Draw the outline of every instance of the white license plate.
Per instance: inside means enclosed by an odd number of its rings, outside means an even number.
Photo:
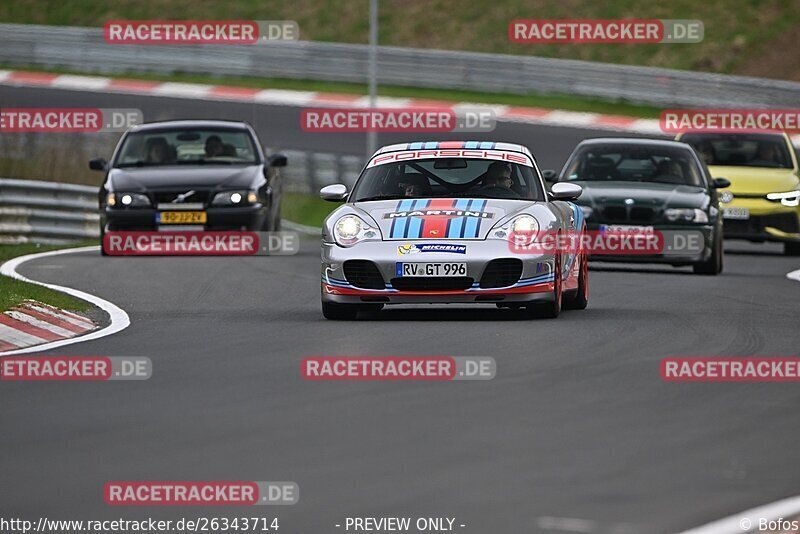
[[[730,208],[723,208],[723,219],[747,220],[750,218],[749,208],[738,208],[732,207]]]
[[[600,225],[600,231],[603,232],[622,233],[643,234],[651,234],[655,231],[653,226],[629,225]]]
[[[419,262],[412,263],[400,262],[396,262],[396,276],[401,277],[462,277],[467,275],[467,264],[462,262],[458,263],[446,262],[425,263]]]

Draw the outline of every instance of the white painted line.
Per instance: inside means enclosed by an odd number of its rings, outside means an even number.
[[[800,512],[800,495],[762,506],[750,509],[734,515],[685,531],[679,534],[742,534],[748,532],[759,532],[759,520],[763,518],[769,521],[793,516]]]
[[[787,278],[800,282],[800,269],[787,273]]]
[[[310,235],[321,236],[322,231],[322,227],[317,227],[309,226],[282,219],[281,222],[282,227],[287,229],[293,231]]]
[[[19,347],[23,347],[45,343],[46,340],[20,330],[16,329],[4,324],[0,324],[0,340]]]
[[[73,75],[61,75],[54,79],[50,86],[61,88],[95,91],[107,88],[111,82],[111,78]]]
[[[186,98],[206,98],[213,87],[210,85],[185,83],[169,82],[161,84],[153,89],[150,94],[162,96],[172,96]]]
[[[53,289],[83,300],[88,301],[106,312],[110,318],[110,324],[104,328],[82,335],[68,339],[60,340],[18,350],[0,352],[0,356],[37,352],[41,352],[76,343],[97,339],[111,335],[127,328],[130,324],[130,319],[126,312],[112,303],[101,298],[76,289],[31,280],[19,274],[16,270],[19,266],[29,261],[46,257],[89,251],[100,251],[100,246],[91,246],[69,249],[65,249],[26,255],[11,259],[0,266],[0,274]]]
[[[544,530],[555,531],[579,533],[591,533],[596,531],[596,525],[595,521],[573,518],[554,517],[548,516],[542,516],[537,519],[537,527]]]

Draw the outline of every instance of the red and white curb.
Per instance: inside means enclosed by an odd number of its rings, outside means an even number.
[[[0,85],[31,87],[46,87],[91,92],[131,94],[211,101],[232,101],[259,104],[304,107],[369,107],[369,97],[361,95],[278,89],[267,89],[188,83],[166,82],[78,75],[22,71],[0,70]],[[498,122],[512,122],[596,130],[601,130],[663,136],[658,119],[645,119],[626,116],[531,107],[501,105],[408,98],[388,97],[378,97],[376,103],[379,108],[396,107],[452,109],[457,112],[461,108],[493,110]],[[800,147],[800,135],[793,135],[793,141]]]
[[[369,107],[369,97],[363,95],[276,89],[264,89],[230,86],[111,78],[84,75],[56,74],[39,72],[0,70],[0,85],[32,87],[47,87],[90,92],[133,94],[213,101],[231,101],[270,105],[305,107]],[[659,120],[638,118],[626,116],[531,107],[501,105],[408,98],[388,97],[377,97],[376,107],[441,108],[457,111],[461,108],[492,110],[499,122],[513,122],[597,130],[603,130],[651,135],[666,135],[661,131]],[[793,141],[800,147],[800,135],[793,135]]]
[[[9,277],[50,288],[89,302],[108,313],[110,323],[102,328],[84,316],[37,303],[26,302],[21,306],[0,314],[0,356],[4,356],[45,351],[72,344],[101,338],[123,330],[130,325],[130,320],[126,312],[112,303],[94,295],[75,289],[28,279],[17,272],[18,267],[29,261],[42,258],[87,251],[99,251],[99,245],[51,251],[27,255],[11,259],[0,266],[0,274]]]
[[[265,89],[186,83],[164,82],[77,75],[64,75],[36,72],[0,70],[0,85],[34,87],[45,87],[92,92],[133,94],[213,101],[232,101],[271,105],[306,107],[369,107],[369,97],[361,95],[275,89]],[[492,109],[498,121],[529,123],[567,127],[632,132],[646,134],[661,134],[658,120],[540,108],[433,100],[389,97],[378,97],[376,105],[382,108],[393,107],[428,108],[435,107],[457,111],[461,108],[478,109]]]
[[[0,314],[0,351],[11,351],[45,343],[75,337],[90,332],[99,326],[87,317],[33,301],[26,301],[19,306]]]

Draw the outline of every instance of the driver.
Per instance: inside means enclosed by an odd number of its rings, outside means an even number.
[[[775,145],[771,143],[760,143],[758,149],[757,153],[755,158],[749,162],[749,165],[756,166],[774,167],[779,165],[779,156]]]
[[[483,189],[500,188],[511,191],[513,183],[511,167],[507,162],[497,161],[490,164],[487,170]]]
[[[669,159],[664,159],[658,164],[656,174],[657,177],[670,177],[683,178],[683,170],[679,162]]]
[[[164,137],[155,137],[147,140],[146,145],[146,161],[149,163],[167,163],[169,152],[169,145]]]

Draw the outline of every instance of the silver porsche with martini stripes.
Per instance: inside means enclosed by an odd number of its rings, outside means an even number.
[[[376,311],[389,304],[489,304],[523,310],[533,317],[557,317],[563,308],[584,309],[588,301],[588,270],[586,257],[578,250],[538,250],[522,253],[514,246],[515,235],[576,234],[586,230],[582,212],[573,202],[583,191],[577,184],[560,183],[547,190],[535,159],[526,147],[512,143],[466,141],[400,143],[380,148],[369,160],[351,191],[341,184],[327,186],[319,193],[324,200],[344,203],[327,217],[322,228],[321,298],[323,315],[329,319],[354,320],[360,311]]]

